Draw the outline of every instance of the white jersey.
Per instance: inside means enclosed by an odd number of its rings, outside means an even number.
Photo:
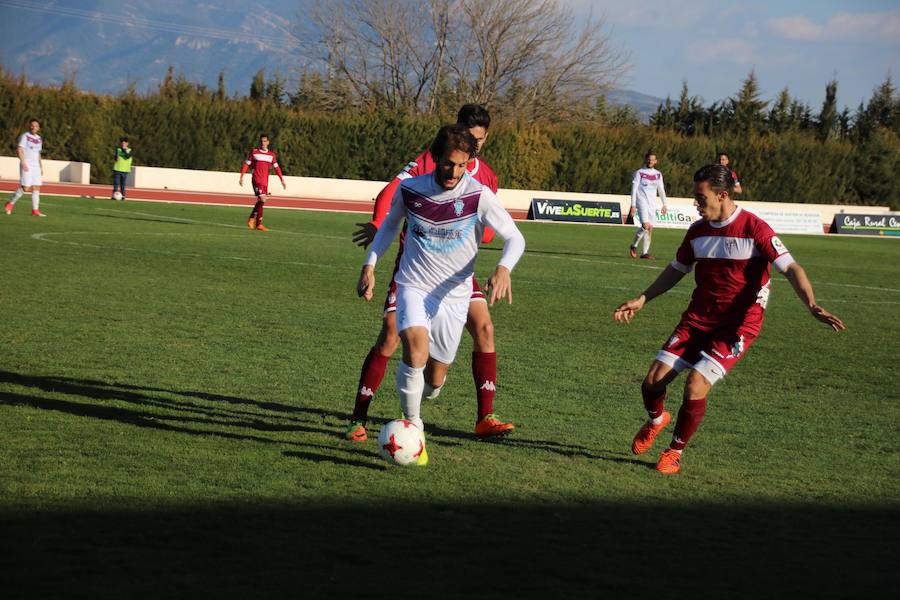
[[[24,161],[29,164],[38,164],[40,161],[40,157],[42,149],[42,139],[40,135],[27,132],[19,136],[18,147],[23,148],[23,153]]]
[[[640,169],[635,172],[632,183],[631,196],[631,205],[634,207],[641,207],[642,205],[648,208],[654,207],[654,201],[658,193],[664,207],[667,200],[661,172],[653,168],[645,168]]]
[[[418,288],[446,303],[468,303],[472,295],[472,278],[479,245],[485,226],[493,228],[505,241],[499,265],[512,270],[524,252],[525,241],[509,214],[502,206],[493,192],[466,173],[454,189],[446,190],[437,183],[434,172],[404,180],[395,192],[388,215],[376,234],[365,264],[372,265],[386,252],[405,218],[407,223],[403,252],[395,279],[398,285]]]

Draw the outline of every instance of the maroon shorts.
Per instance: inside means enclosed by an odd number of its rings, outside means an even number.
[[[267,189],[267,183],[259,183],[253,180],[252,185],[253,191],[256,196],[261,197],[268,194]]]
[[[741,359],[757,337],[761,323],[755,322],[744,322],[711,326],[704,326],[684,316],[656,356],[656,360],[668,365],[678,372],[688,368],[696,370],[712,383],[718,382]]]

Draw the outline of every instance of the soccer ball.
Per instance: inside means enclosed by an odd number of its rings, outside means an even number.
[[[389,421],[381,430],[378,441],[380,455],[386,460],[395,464],[406,466],[415,463],[424,451],[424,436],[422,431],[410,421],[403,419]]]
[[[119,201],[123,200],[123,195],[118,191],[117,191],[113,193],[113,199]]]

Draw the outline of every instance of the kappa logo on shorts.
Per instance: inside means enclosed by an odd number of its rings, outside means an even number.
[[[680,340],[679,336],[675,335],[671,336],[667,343],[667,347],[673,347]]]
[[[722,353],[715,349],[712,349],[711,352],[715,355],[720,358],[726,358]]]

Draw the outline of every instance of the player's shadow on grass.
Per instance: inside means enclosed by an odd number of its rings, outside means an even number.
[[[446,439],[471,440],[480,442],[547,452],[571,458],[582,458],[634,465],[646,468],[654,468],[654,464],[632,458],[622,453],[617,454],[607,451],[596,451],[581,445],[560,443],[552,440],[538,440],[525,438],[517,431],[503,437],[476,438],[473,433],[452,429],[447,429],[428,423],[426,427],[430,442],[446,444]]]
[[[290,446],[308,449],[298,457],[380,470],[382,466],[360,460],[365,455],[358,449],[337,445],[332,447],[298,441],[293,437],[267,437],[262,433],[299,433],[334,436],[334,429],[304,424],[317,421],[320,425],[325,416],[344,416],[319,409],[308,409],[201,392],[181,392],[155,388],[71,378],[30,376],[0,370],[0,384],[13,384],[27,389],[27,393],[0,391],[0,403],[31,407],[151,429],[200,436],[212,435],[231,440]],[[163,393],[232,404],[255,406],[269,412],[276,410],[288,414],[276,415],[242,410],[238,411],[206,406],[192,402],[162,397]],[[337,454],[349,454],[354,458],[345,458]],[[50,397],[62,395],[72,398]]]
[[[188,226],[192,224],[184,221],[161,218],[157,218],[136,216],[129,216],[105,214],[93,215],[102,218],[103,218],[138,221],[155,222],[169,224],[186,225]]]

